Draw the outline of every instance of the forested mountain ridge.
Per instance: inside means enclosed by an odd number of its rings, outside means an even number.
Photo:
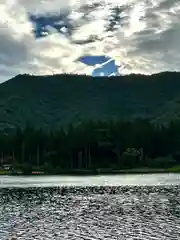
[[[85,120],[89,120],[132,119],[140,117],[145,118],[149,118],[154,121],[165,122],[174,119],[179,118],[180,114],[180,72],[165,72],[148,76],[144,75],[132,75],[108,78],[93,78],[88,76],[70,75],[37,76],[23,75],[19,75],[1,84],[0,85],[0,128],[24,127],[28,122],[36,126],[53,127],[53,128],[71,123],[75,124]]]

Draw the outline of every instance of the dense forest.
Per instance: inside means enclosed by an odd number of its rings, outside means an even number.
[[[48,173],[67,173],[75,171],[97,173],[98,169],[105,169],[110,172],[118,170],[134,169],[135,168],[168,169],[177,167],[180,163],[180,121],[172,121],[167,125],[152,124],[149,120],[138,119],[133,121],[91,121],[83,122],[77,126],[69,125],[67,129],[60,128],[56,130],[44,128],[35,128],[28,123],[24,129],[17,128],[14,133],[6,133],[2,131],[0,134],[0,140],[1,164],[10,163],[14,169],[18,169],[26,173],[39,170]]]
[[[26,173],[38,170],[47,173],[62,173],[72,172],[97,173],[100,169],[109,172],[123,171],[141,168],[180,171],[180,72],[165,72],[149,76],[132,74],[132,75],[107,78],[107,77],[94,78],[89,76],[67,75],[37,76],[19,75],[0,85],[0,150],[1,166],[10,163],[14,172],[20,171]]]
[[[165,123],[175,119],[180,119],[180,73],[176,72],[163,72],[165,73],[154,74],[149,76],[143,75],[131,75],[115,77],[98,77],[94,78],[89,76],[67,75],[37,76],[23,75],[19,75],[1,84],[0,85],[0,130],[5,128],[9,131],[18,127],[22,128],[26,126],[26,122],[30,122],[37,127],[57,128],[67,126],[71,123],[76,125],[82,122],[91,119],[96,121],[101,120],[106,120],[106,121],[122,119],[127,120],[139,118],[149,118],[152,122]]]

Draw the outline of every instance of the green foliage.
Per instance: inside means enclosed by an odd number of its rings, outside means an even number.
[[[36,171],[40,170],[46,173],[56,174],[57,173],[85,173],[83,174],[96,173],[100,169],[104,169],[104,171],[124,169],[145,168],[155,168],[168,169],[180,164],[180,145],[179,143],[180,121],[174,121],[165,126],[161,125],[155,125],[146,120],[137,120],[130,122],[122,121],[91,121],[83,122],[76,126],[70,125],[65,131],[62,127],[56,130],[52,129],[38,129],[33,127],[28,124],[23,130],[18,129],[12,133],[5,135],[1,131],[0,138],[1,144],[0,146],[1,156],[12,163],[15,169],[17,168],[26,174],[30,174],[33,170]]]
[[[41,169],[48,173],[55,173],[72,172],[76,170],[87,172],[97,172],[96,169],[120,169],[148,167],[153,168],[170,168],[180,163],[180,105],[180,73],[167,72],[149,76],[141,75],[132,75],[109,78],[94,78],[86,76],[70,75],[38,76],[20,75],[0,85],[0,151],[1,157],[11,159],[12,163],[27,174],[34,169]],[[128,149],[143,149],[143,155],[126,154]]]
[[[22,170],[25,175],[28,175],[32,173],[32,169],[33,170],[31,165],[27,163],[26,163],[22,166]]]
[[[35,128],[44,127],[48,127],[56,129],[62,126],[68,127],[69,124],[77,125],[82,122],[92,119],[95,121],[101,120],[105,121],[122,119],[131,120],[138,118],[148,118],[155,122],[160,123],[169,122],[170,120],[179,119],[180,101],[179,102],[180,90],[180,73],[172,73],[167,72],[149,76],[141,75],[132,75],[109,78],[94,78],[86,76],[70,75],[37,76],[23,75],[19,75],[12,79],[0,85],[0,129],[15,130],[17,127],[24,128],[29,121]]]

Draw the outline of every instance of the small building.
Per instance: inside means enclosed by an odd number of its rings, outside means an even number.
[[[7,170],[12,170],[12,158],[11,157],[7,157],[5,158],[1,158],[0,161],[0,169],[6,170],[9,171]]]
[[[9,171],[7,170],[12,170],[12,165],[10,164],[6,164],[2,165],[2,167],[3,169]]]

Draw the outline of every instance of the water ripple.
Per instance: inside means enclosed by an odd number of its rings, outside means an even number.
[[[78,239],[95,240],[134,239],[143,239],[147,240],[156,239],[180,239],[180,186],[136,186],[106,187],[73,187],[39,188],[15,188],[9,189],[5,188],[0,190],[0,240],[7,240],[10,236],[16,235],[18,239],[70,239],[74,240]]]

